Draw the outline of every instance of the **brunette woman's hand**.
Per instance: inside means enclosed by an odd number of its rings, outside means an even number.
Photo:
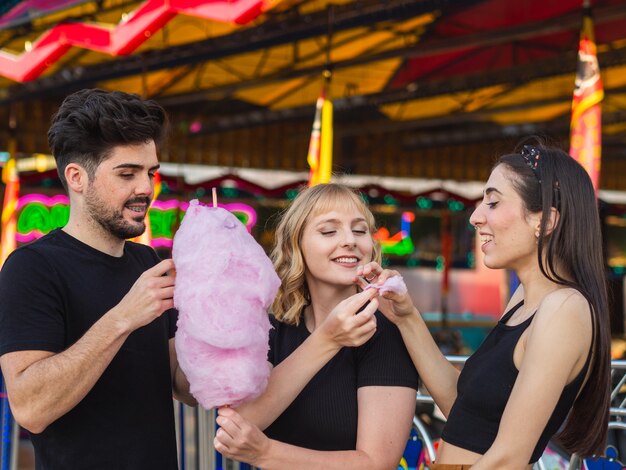
[[[339,346],[346,346],[353,347],[362,345],[373,336],[376,330],[376,320],[375,313],[378,307],[377,293],[369,290],[355,294],[339,303],[330,313],[321,325],[315,331],[323,335],[333,343]]]
[[[391,321],[395,324],[399,324],[412,314],[417,313],[417,311],[408,292],[400,294],[396,292],[388,291],[378,295],[379,303],[379,310]],[[357,275],[354,280],[365,292],[372,290],[378,293],[378,289],[389,279],[396,276],[401,276],[398,271],[387,269],[383,269],[377,262],[371,262],[361,267],[357,268]],[[373,287],[367,288],[368,284]]]

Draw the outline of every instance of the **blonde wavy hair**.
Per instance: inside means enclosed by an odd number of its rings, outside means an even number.
[[[373,215],[360,195],[352,189],[344,185],[338,184],[321,184],[308,188],[304,188],[286,210],[282,213],[275,232],[275,241],[271,256],[276,271],[282,282],[272,307],[273,314],[278,320],[291,325],[298,325],[300,321],[303,307],[309,303],[309,297],[308,288],[305,281],[305,264],[300,245],[303,231],[308,220],[312,217],[339,208],[356,209],[363,215],[367,224],[371,236],[376,230],[375,221]],[[381,250],[378,242],[372,238],[373,244],[372,261],[381,262]]]

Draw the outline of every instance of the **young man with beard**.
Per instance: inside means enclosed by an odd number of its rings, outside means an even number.
[[[153,193],[153,177],[159,166],[156,151],[165,137],[166,117],[163,109],[153,101],[145,101],[134,95],[93,89],[80,91],[67,97],[53,118],[48,137],[61,180],[70,197],[70,217],[66,226],[16,250],[7,260],[0,274],[0,364],[6,383],[11,407],[17,421],[31,433],[38,469],[151,469],[177,469],[177,460],[172,395],[190,404],[195,403],[188,391],[188,382],[178,367],[173,341],[176,318],[173,302],[174,277],[166,274],[174,268],[171,260],[160,261],[152,248],[126,241],[145,231],[145,218]]]

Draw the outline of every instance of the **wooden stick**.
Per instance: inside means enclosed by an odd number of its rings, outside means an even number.
[[[213,207],[216,208],[218,207],[217,202],[217,191],[215,187],[212,188],[212,193]]]

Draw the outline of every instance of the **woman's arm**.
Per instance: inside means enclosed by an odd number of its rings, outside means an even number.
[[[325,321],[288,357],[272,369],[267,389],[260,397],[237,408],[239,414],[260,428],[265,429],[288,407],[317,372],[345,346],[358,346],[366,342],[376,332],[376,322],[374,314],[379,305],[376,299],[371,300],[377,293],[369,291],[365,291],[352,296],[338,304]],[[359,310],[369,300],[368,305],[356,315]]]
[[[415,404],[415,390],[408,387],[369,386],[358,388],[358,420],[356,449],[347,451],[316,451],[287,444],[267,438],[259,429],[232,409],[220,409],[217,422],[220,426],[214,441],[215,448],[226,457],[251,464],[266,470],[292,468],[299,468],[327,470],[343,470],[356,469],[387,470],[397,468],[407,441],[413,417]]]
[[[425,386],[442,413],[447,417],[457,397],[457,384],[460,371],[446,359],[435,342],[418,310],[414,307],[414,313],[403,317],[397,324],[408,352]]]
[[[592,332],[591,316],[588,303],[579,293],[570,289],[563,289],[547,296],[534,318],[528,333],[518,376],[503,415],[497,436],[489,451],[471,468],[476,470],[502,468],[526,468],[536,445],[556,405],[565,386],[577,376],[584,365],[590,348]]]
[[[456,398],[459,373],[458,369],[448,362],[435,342],[419,312],[412,302],[408,293],[400,294],[391,292],[387,292],[379,296],[379,310],[392,322],[398,327],[406,347],[417,370],[428,391],[446,418]],[[389,270],[383,270],[377,263],[373,262],[364,266],[358,273],[364,277],[370,277],[373,272],[377,277],[374,285],[381,285],[391,277],[400,275],[397,271]],[[362,288],[367,284],[362,283]]]
[[[180,367],[177,357],[174,338],[169,339],[169,348],[170,368],[174,398],[181,402],[182,402],[189,406],[197,406],[197,401],[190,391],[190,386],[189,381]]]

